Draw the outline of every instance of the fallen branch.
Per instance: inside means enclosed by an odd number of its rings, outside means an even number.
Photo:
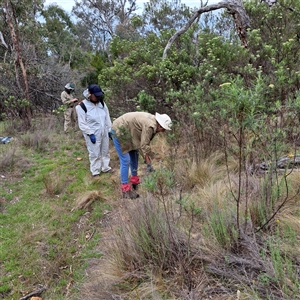
[[[33,296],[38,296],[46,290],[47,288],[46,286],[42,286],[41,288],[26,295],[20,298],[19,300],[26,300]]]

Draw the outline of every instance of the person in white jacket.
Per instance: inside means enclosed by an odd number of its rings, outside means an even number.
[[[110,161],[109,146],[109,138],[108,134],[110,131],[112,125],[108,108],[104,102],[104,94],[100,86],[92,83],[83,93],[85,99],[79,103],[76,107],[78,121],[78,125],[84,136],[89,154],[90,170],[93,176],[99,176],[101,172],[112,172],[112,169],[109,165]]]

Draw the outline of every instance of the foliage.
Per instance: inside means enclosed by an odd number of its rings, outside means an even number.
[[[61,9],[56,6],[50,6],[44,10],[41,1],[30,2],[25,8],[25,1],[11,2],[7,13],[12,13],[13,18],[9,19],[2,16],[0,21],[4,30],[4,41],[9,46],[1,48],[1,55],[2,59],[1,64],[2,75],[1,79],[2,85],[0,89],[0,111],[2,119],[9,118],[18,118],[30,120],[31,114],[35,115],[41,111],[50,112],[60,104],[60,94],[66,82],[70,81],[79,76],[70,68],[78,68],[84,66],[87,60],[85,55],[81,53],[76,40],[76,33],[75,28],[69,16]],[[26,107],[21,103],[25,102],[17,99],[26,99]],[[16,32],[16,40],[12,38]],[[77,83],[79,79],[73,81]]]
[[[94,51],[105,51],[109,40],[116,34],[118,26],[126,27],[130,18],[137,9],[135,0],[123,1],[96,1],[92,3],[86,0],[82,1],[75,1],[75,5],[73,8],[73,12],[80,21],[80,26],[88,28],[86,32],[85,40],[87,40]]]
[[[176,0],[166,1],[168,0],[161,1],[155,0],[151,0],[144,4],[144,10],[142,15],[143,21],[144,19],[145,25],[143,26],[149,27],[151,31],[154,31],[158,33],[166,29],[171,29],[173,28],[177,30],[184,26],[187,22],[191,15],[190,8],[184,4],[182,4],[180,0]]]
[[[45,23],[43,25],[45,39],[47,40],[47,53],[49,56],[56,57],[60,63],[69,63],[72,67],[80,62],[80,56],[76,57],[76,51],[78,47],[76,44],[76,29],[70,18],[63,9],[60,8],[56,5],[50,5],[47,9],[42,11],[42,16],[45,20]]]
[[[167,137],[168,149],[159,149],[160,164],[155,173],[143,178],[142,192],[144,203],[136,203],[136,209],[127,211],[132,222],[125,221],[117,232],[114,247],[107,250],[122,276],[121,282],[137,297],[143,298],[142,287],[147,282],[163,288],[146,293],[148,298],[188,298],[192,294],[199,299],[212,297],[213,291],[207,287],[219,285],[226,296],[236,295],[236,289],[245,291],[241,297],[269,299],[294,299],[299,293],[299,283],[296,238],[299,234],[299,181],[292,170],[278,169],[277,162],[282,155],[295,156],[299,147],[300,106],[299,33],[299,2],[295,0],[283,1],[269,8],[264,1],[252,0],[244,3],[251,20],[247,49],[240,47],[232,17],[227,11],[203,16],[173,43],[166,59],[162,59],[164,48],[171,37],[190,17],[191,11],[179,1],[153,1],[147,2],[142,16],[136,15],[136,2],[130,0],[127,12],[122,2],[96,1],[93,7],[90,1],[77,2],[73,11],[78,19],[75,25],[67,13],[55,5],[43,10],[43,2],[11,1],[8,10],[2,9],[14,16],[9,25],[4,13],[0,20],[4,41],[0,50],[1,60],[0,114],[2,119],[13,121],[17,117],[24,118],[28,113],[51,112],[57,109],[64,84],[69,81],[75,82],[77,90],[91,83],[99,83],[105,92],[111,115],[118,116],[125,112],[139,110],[170,114],[174,125],[172,131]],[[41,274],[55,290],[57,298],[66,296],[65,289],[75,276],[66,266],[83,264],[80,254],[86,257],[93,254],[80,252],[79,248],[93,247],[99,240],[86,240],[84,233],[73,230],[82,219],[82,212],[70,212],[71,202],[76,193],[95,188],[97,184],[85,178],[87,165],[83,166],[75,158],[83,153],[82,143],[54,135],[60,130],[50,122],[47,130],[39,128],[33,119],[31,129],[22,134],[23,126],[18,122],[6,129],[5,134],[11,131],[19,135],[19,147],[1,153],[0,171],[17,174],[18,184],[6,182],[1,192],[1,208],[4,212],[0,228],[10,227],[3,235],[1,295],[20,296],[16,290],[23,291],[25,283],[33,285],[34,274]],[[100,224],[104,205],[96,203],[89,222]],[[110,194],[109,182],[103,181],[100,186]],[[12,26],[18,34],[18,44],[13,41]],[[45,274],[45,265],[51,274],[59,274],[59,278]],[[38,22],[39,14],[43,16],[44,22]],[[72,245],[67,250],[63,244]],[[22,245],[23,253],[17,251]],[[74,241],[79,241],[80,247]]]

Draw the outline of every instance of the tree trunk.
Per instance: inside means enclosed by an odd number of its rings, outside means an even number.
[[[13,9],[11,1],[5,1],[4,6],[5,4],[5,12],[10,31],[12,39],[13,45],[13,50],[15,53],[15,59],[16,81],[21,92],[21,94],[24,94],[23,91],[24,89],[20,82],[19,78],[18,69],[20,68],[22,73],[23,79],[23,83],[25,88],[25,99],[29,102],[30,102],[29,93],[29,89],[28,85],[27,74],[25,66],[23,62],[22,55],[19,43],[19,39],[18,34],[16,29],[15,31],[14,23],[17,28],[17,22],[13,22],[13,13],[10,13]],[[30,127],[31,121],[31,111],[29,106],[26,106],[21,108],[20,114],[21,118],[25,121],[26,126]]]
[[[201,8],[194,13],[194,14],[190,19],[185,26],[184,26],[173,35],[169,40],[164,50],[163,59],[167,58],[167,53],[170,48],[177,37],[178,37],[187,31],[197,18],[199,18],[202,13],[208,12],[223,8],[227,9],[229,14],[232,14],[235,22],[237,31],[242,44],[246,49],[248,45],[247,40],[247,30],[250,26],[250,20],[244,8],[242,0],[230,0],[228,1],[222,1],[216,4],[209,5]]]

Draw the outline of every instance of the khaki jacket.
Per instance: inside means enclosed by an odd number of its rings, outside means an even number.
[[[70,108],[74,107],[75,103],[71,101],[75,98],[73,94],[71,93],[69,94],[65,91],[64,90],[61,94],[61,99],[63,103],[63,104],[67,105],[68,108]]]
[[[116,132],[116,135],[120,143],[123,153],[126,153],[132,150],[140,149],[144,158],[146,154],[151,156],[151,151],[150,142],[156,134],[157,124],[155,116],[149,113],[143,112],[130,112],[126,113],[115,120],[112,125],[112,129]]]

